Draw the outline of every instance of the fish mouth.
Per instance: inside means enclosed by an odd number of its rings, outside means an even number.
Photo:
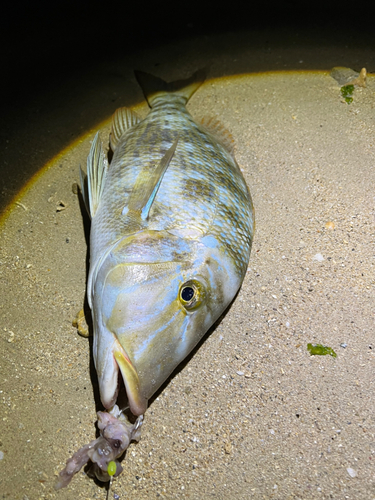
[[[144,414],[147,408],[147,399],[143,395],[141,389],[139,377],[137,371],[126,352],[121,345],[116,339],[112,349],[110,363],[111,366],[107,366],[107,370],[111,372],[109,377],[105,377],[100,382],[100,392],[103,405],[108,409],[112,407],[116,402],[118,391],[118,378],[120,370],[123,379],[131,412],[136,416]]]

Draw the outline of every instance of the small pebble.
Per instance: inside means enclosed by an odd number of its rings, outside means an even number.
[[[4,452],[0,451],[0,459],[1,461],[4,457]]]
[[[367,72],[366,68],[362,68],[359,73],[349,68],[343,67],[334,67],[331,72],[331,77],[337,81],[340,86],[346,86],[350,84],[362,87],[366,87]]]
[[[67,207],[66,203],[62,201],[59,201],[56,206],[56,212],[60,212],[66,209]]]
[[[237,373],[236,371],[237,375],[242,376],[244,375],[244,372],[242,371],[237,371]]]
[[[224,446],[224,450],[226,454],[231,454],[232,450],[232,444],[230,442],[226,442]]]
[[[353,469],[349,467],[348,469],[347,467],[347,471],[349,475],[353,478],[357,476],[357,472]]]
[[[335,224],[331,221],[329,221],[325,224],[325,228],[329,230],[333,230],[335,228]]]
[[[322,254],[318,253],[312,258],[313,261],[317,261],[320,262],[324,261],[324,256],[323,258]]]
[[[341,342],[340,347],[345,348],[347,347],[347,343],[342,343]]]
[[[78,194],[78,186],[77,182],[74,182],[72,185],[72,190],[73,194]]]

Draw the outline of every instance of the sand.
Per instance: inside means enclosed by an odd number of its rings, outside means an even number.
[[[329,76],[329,59],[326,71],[275,72],[209,79],[190,101],[189,110],[194,116],[217,115],[235,137],[236,156],[253,196],[257,227],[249,268],[240,293],[223,319],[151,403],[145,417],[141,442],[131,446],[124,460],[124,473],[114,482],[113,491],[122,500],[165,499],[341,499],[366,500],[375,498],[374,342],[374,216],[375,154],[374,129],[375,81],[370,76],[367,89],[356,88],[352,105],[343,101],[338,84]],[[1,227],[0,266],[1,367],[0,469],[2,498],[16,500],[53,499],[104,499],[107,491],[80,471],[67,489],[56,493],[53,487],[58,472],[72,453],[95,437],[96,410],[101,409],[90,351],[91,340],[80,337],[71,322],[85,301],[87,236],[88,224],[73,185],[78,182],[78,164],[84,165],[96,127],[71,139],[77,141],[48,166],[7,211]],[[196,68],[191,63],[183,67],[183,61],[168,73],[153,71],[167,78],[184,77]],[[307,343],[330,346],[338,356],[310,356]],[[101,126],[103,139],[108,138],[109,122]],[[128,85],[140,100],[135,82],[129,78]],[[113,93],[108,82],[106,102]]]

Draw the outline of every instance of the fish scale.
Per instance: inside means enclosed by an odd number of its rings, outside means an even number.
[[[250,235],[245,242],[241,234],[252,235],[252,228],[249,223],[249,209],[244,203],[248,197],[247,188],[237,166],[226,150],[201,127],[192,120],[184,105],[170,104],[164,108],[161,102],[157,107],[153,108],[145,120],[124,135],[111,163],[107,176],[106,185],[110,195],[106,197],[106,186],[103,195],[104,202],[97,216],[97,222],[93,231],[97,230],[98,238],[94,232],[92,245],[99,253],[102,247],[107,245],[107,240],[114,240],[123,235],[126,230],[120,221],[108,220],[107,213],[119,213],[127,203],[128,198],[140,170],[154,167],[177,136],[179,140],[178,152],[173,159],[163,181],[150,213],[149,227],[156,230],[161,228],[194,227],[208,233],[211,228],[215,233],[215,221],[218,227],[225,225],[225,230],[218,233],[223,243],[233,255],[241,274],[246,263],[242,257],[251,243]],[[239,235],[241,243],[241,252],[237,252],[235,240]],[[233,168],[223,171],[222,165],[225,162]],[[221,183],[217,186],[216,178],[219,174]],[[194,187],[199,192],[199,196],[194,196]],[[217,221],[213,218],[215,210],[218,214]],[[190,190],[186,188],[186,182],[190,182]],[[233,216],[239,220],[233,225]],[[225,224],[229,217],[230,223]]]

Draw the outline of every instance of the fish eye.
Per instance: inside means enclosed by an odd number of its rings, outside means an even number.
[[[179,300],[186,310],[190,311],[195,309],[201,305],[204,300],[205,296],[205,290],[202,284],[198,280],[194,279],[186,282],[180,287],[179,296]]]
[[[190,302],[193,297],[195,293],[195,292],[194,288],[187,286],[185,286],[181,291],[181,297],[184,302]]]

